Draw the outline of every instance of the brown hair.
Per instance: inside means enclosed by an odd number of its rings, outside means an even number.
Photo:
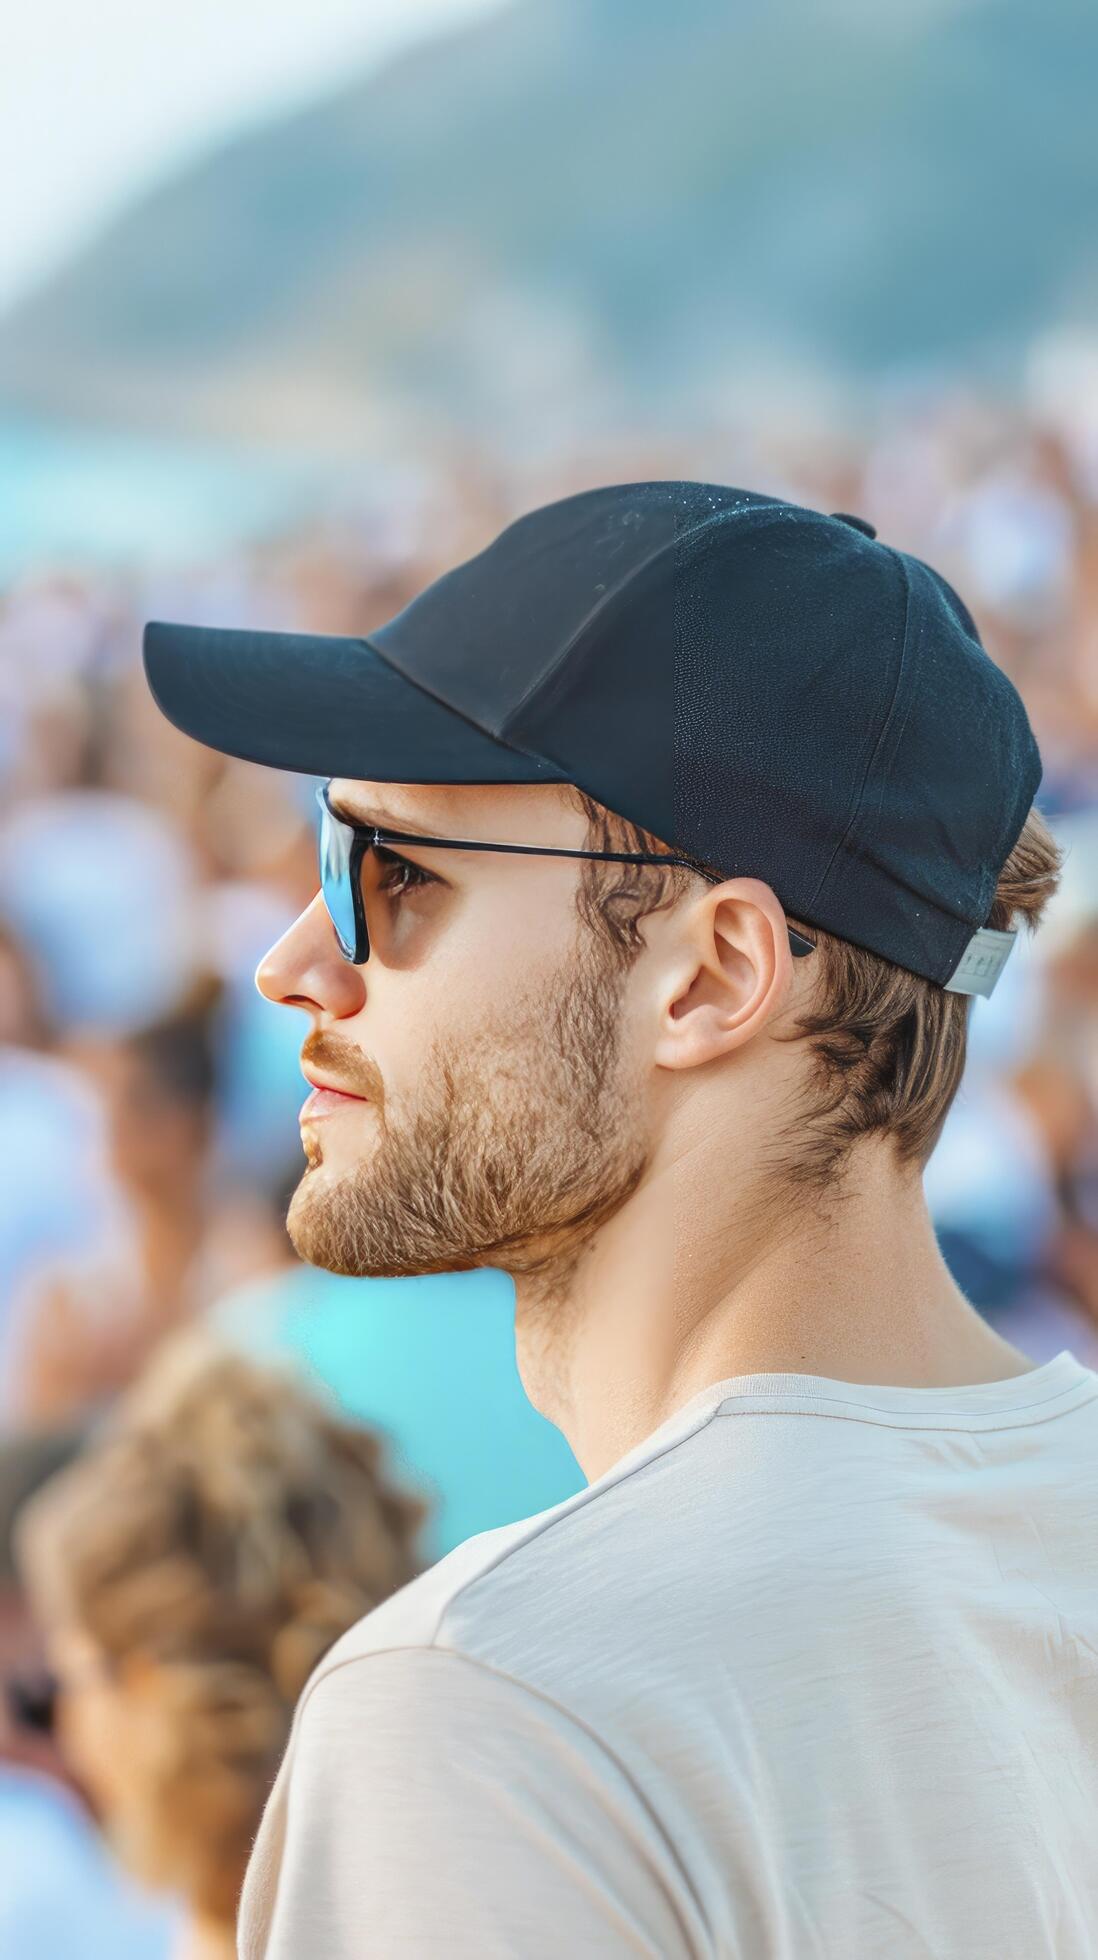
[[[112,1664],[140,1656],[157,1663],[150,1718],[157,1730],[141,1817],[114,1820],[128,1861],[153,1883],[180,1890],[203,1914],[230,1921],[259,1818],[287,1738],[294,1704],[315,1664],[344,1630],[418,1571],[413,1542],[427,1507],[389,1482],[381,1469],[382,1445],[376,1434],[340,1418],[289,1376],[215,1347],[201,1335],[184,1334],[166,1346],[107,1434],[31,1499],[17,1531],[17,1551],[36,1606],[48,1624],[79,1627]]]
[[[897,1161],[922,1171],[933,1150],[964,1072],[971,997],[951,991],[788,913],[789,922],[816,941],[816,983],[809,1006],[777,1040],[808,1040],[810,1059],[802,1103],[774,1143],[783,1179],[809,1197],[834,1183],[858,1140],[876,1134],[890,1138]],[[586,863],[578,897],[580,916],[618,962],[630,965],[643,949],[637,923],[646,915],[675,903],[697,884],[687,870]],[[1033,933],[1059,883],[1065,855],[1034,804],[1001,871],[986,924],[997,931],[1022,923]],[[565,791],[588,818],[587,848],[661,852],[671,846],[611,812],[579,790]]]

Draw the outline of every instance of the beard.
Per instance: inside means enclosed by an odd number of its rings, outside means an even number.
[[[327,1033],[315,1035],[302,1056],[338,1068],[349,1087],[370,1082],[376,1132],[360,1162],[337,1174],[327,1172],[319,1147],[288,1209],[287,1230],[298,1254],[312,1264],[355,1277],[400,1277],[495,1266],[511,1273],[561,1279],[602,1224],[621,1208],[640,1182],[649,1157],[642,1081],[624,1063],[622,1005],[628,974],[597,942],[587,941],[545,983],[520,998],[506,1019],[479,1029],[459,1047],[439,1035],[430,1046],[415,1095],[392,1107],[371,1064]]]

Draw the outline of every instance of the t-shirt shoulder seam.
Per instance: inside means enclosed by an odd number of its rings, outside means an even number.
[[[508,1560],[555,1528],[565,1526],[574,1515],[584,1509],[606,1491],[617,1487],[661,1459],[702,1430],[718,1414],[719,1404],[700,1410],[690,1426],[677,1432],[659,1448],[615,1475],[613,1467],[597,1485],[587,1486],[565,1501],[566,1509],[555,1507],[518,1540],[502,1547],[484,1564],[454,1585],[439,1607],[433,1631],[421,1644],[425,1647],[435,1646],[438,1642],[448,1614],[467,1591],[496,1571]],[[318,1665],[318,1674],[324,1667],[323,1659]]]
[[[556,1528],[565,1525],[575,1515],[609,1489],[615,1488],[670,1453],[695,1435],[717,1416],[719,1403],[698,1412],[696,1420],[687,1428],[668,1438],[663,1446],[630,1466],[618,1477],[608,1472],[609,1480],[575,1494],[563,1515],[548,1515],[535,1529],[515,1543],[502,1548],[487,1564],[461,1581],[447,1597],[440,1609],[430,1645],[438,1643],[447,1616],[466,1592],[496,1571],[509,1559]]]
[[[346,1669],[395,1654],[433,1655],[464,1664],[516,1690],[519,1696],[550,1710],[564,1723],[580,1732],[613,1767],[648,1819],[674,1868],[680,1882],[691,1898],[698,1913],[702,1918],[702,1903],[672,1836],[631,1772],[616,1752],[587,1721],[545,1690],[512,1674],[494,1663],[459,1648],[442,1646],[433,1639],[428,1643],[405,1642],[354,1654],[334,1663],[328,1671],[319,1671],[308,1685],[297,1712],[299,1718],[305,1705],[322,1681]]]

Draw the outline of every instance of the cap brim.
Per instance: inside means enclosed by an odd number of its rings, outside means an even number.
[[[556,765],[503,743],[405,677],[364,638],[208,627],[155,621],[144,628],[143,655],[148,684],[160,709],[175,726],[204,744],[229,755],[302,774],[390,782],[491,784],[558,782],[568,780]]]

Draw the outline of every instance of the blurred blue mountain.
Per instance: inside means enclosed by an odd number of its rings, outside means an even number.
[[[1094,142],[1098,9],[1081,0],[660,0],[526,0],[512,9],[417,48],[332,97],[245,135],[144,196],[85,252],[0,322],[0,410],[109,417],[161,431],[355,441],[396,404],[413,403],[482,432],[506,432],[516,417],[642,412],[647,400],[700,404],[750,386],[762,360],[857,376],[964,365],[1008,382],[1036,328],[1098,316],[1098,143]]]

